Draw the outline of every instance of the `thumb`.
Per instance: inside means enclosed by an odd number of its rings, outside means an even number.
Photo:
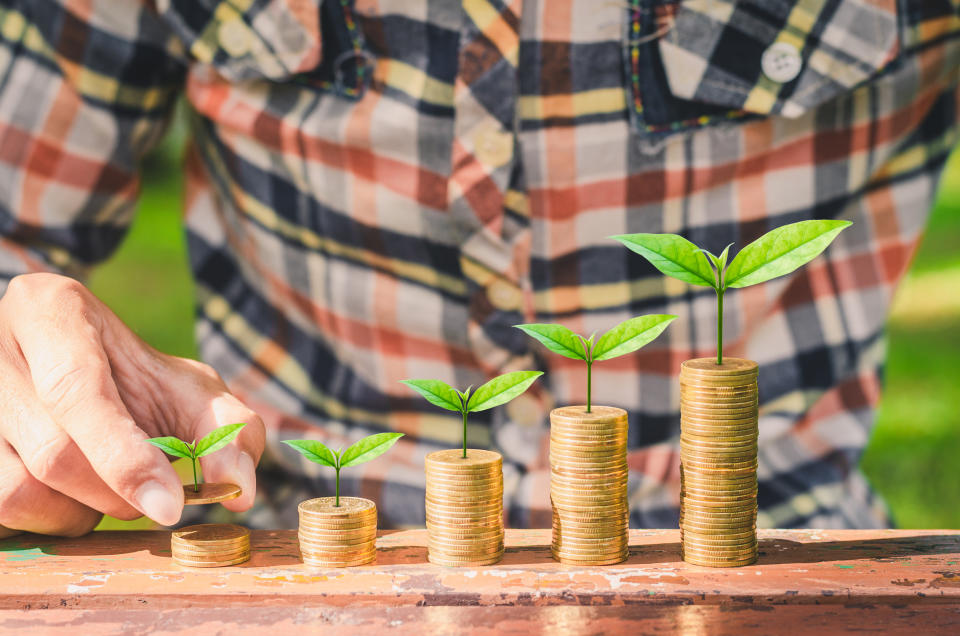
[[[169,376],[176,386],[170,387],[181,399],[177,400],[177,408],[190,410],[180,414],[177,421],[187,424],[181,431],[178,425],[176,435],[187,440],[199,440],[221,426],[238,423],[245,424],[236,438],[224,447],[200,459],[204,480],[209,483],[234,483],[243,490],[238,498],[223,502],[224,507],[235,512],[245,511],[253,505],[256,489],[255,467],[263,452],[265,441],[265,429],[261,418],[231,393],[215,371],[208,366],[191,360],[175,359],[195,370],[192,374],[176,373]]]

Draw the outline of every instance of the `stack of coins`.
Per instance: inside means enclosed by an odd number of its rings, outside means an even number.
[[[497,563],[502,557],[504,549],[502,456],[498,453],[484,450],[468,449],[465,459],[462,450],[447,450],[430,453],[426,458],[426,524],[428,532],[428,560],[434,564],[450,566],[476,566]]]
[[[298,506],[299,518],[298,538],[302,558],[305,564],[323,567],[344,567],[364,565],[373,562],[376,556],[377,510],[374,502],[363,498],[341,497],[337,507],[335,497],[324,497],[302,501]]]
[[[732,567],[752,564],[757,558],[756,516],[757,512],[757,450],[758,428],[757,363],[748,360],[728,358],[719,366],[713,358],[684,361],[680,375],[681,397],[681,468],[680,523],[682,556],[687,563],[715,567]]]
[[[551,411],[550,455],[551,475],[551,498],[553,513],[552,554],[559,562],[582,565],[601,565],[619,563],[628,557],[628,527],[629,511],[627,495],[628,470],[626,457],[628,424],[626,410],[595,405],[588,414],[583,406],[568,406]]]
[[[174,562],[188,567],[219,567],[233,565],[245,562],[250,559],[250,535],[248,529],[232,524],[200,524],[183,528],[172,533],[171,542],[171,551]]]

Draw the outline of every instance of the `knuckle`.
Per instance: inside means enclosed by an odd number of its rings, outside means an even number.
[[[2,300],[4,306],[9,308],[11,318],[20,318],[24,323],[56,315],[63,316],[90,316],[90,303],[91,295],[82,283],[69,277],[51,273],[32,273],[17,276],[10,280]]]
[[[184,358],[184,360],[189,368],[205,378],[222,384],[223,381],[219,373],[210,365],[200,361]]]

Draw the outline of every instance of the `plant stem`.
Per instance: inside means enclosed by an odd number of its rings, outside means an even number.
[[[336,492],[335,507],[340,507],[340,477],[339,475],[340,471],[340,467],[335,467],[336,474],[335,485]]]
[[[718,304],[717,348],[717,365],[721,365],[723,360],[722,354],[723,340],[723,304],[724,290],[719,288],[716,289]]]
[[[197,476],[197,460],[196,456],[192,456],[192,463],[194,483],[194,491],[199,493],[199,488]]]
[[[463,454],[462,456],[465,460],[467,457],[467,417],[468,413],[465,408],[462,412],[463,422]]]
[[[591,397],[592,385],[591,387],[592,379],[592,360],[587,360],[587,393],[586,412],[591,414]]]

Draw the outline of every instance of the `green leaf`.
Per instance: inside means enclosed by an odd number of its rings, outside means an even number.
[[[644,257],[662,273],[694,285],[714,287],[714,274],[706,257],[700,252],[698,247],[683,237],[673,234],[639,233],[609,237],[620,242],[628,248]]]
[[[352,466],[367,462],[381,455],[391,448],[404,433],[395,433],[389,432],[375,434],[362,439],[352,445],[345,450],[341,458],[340,463],[341,467]]]
[[[661,315],[657,314],[632,318],[619,324],[601,336],[594,349],[594,360],[606,360],[636,351],[660,335],[677,316],[671,315]]]
[[[468,411],[473,412],[486,410],[506,403],[523,393],[542,373],[541,371],[516,371],[499,376],[482,385],[475,391],[468,404]]]
[[[237,423],[219,427],[215,429],[196,444],[196,456],[201,457],[221,449],[235,439],[242,429],[247,424],[243,423]]]
[[[463,412],[463,406],[460,399],[459,392],[447,384],[439,380],[421,379],[401,380],[401,382],[415,390],[431,403],[439,407],[456,412]]]
[[[314,440],[283,440],[283,443],[293,448],[299,452],[310,461],[331,467],[337,468],[337,459],[334,453],[321,442]]]
[[[170,455],[186,458],[190,458],[193,456],[189,445],[175,437],[158,437],[145,440]]]
[[[743,248],[734,259],[727,270],[726,287],[740,288],[760,283],[789,273],[811,261],[823,251],[843,229],[851,225],[850,221],[836,220],[811,220],[790,224],[774,229]]]
[[[579,336],[568,328],[557,324],[534,323],[532,324],[523,324],[514,326],[540,342],[549,350],[560,355],[574,359],[585,360]]]

